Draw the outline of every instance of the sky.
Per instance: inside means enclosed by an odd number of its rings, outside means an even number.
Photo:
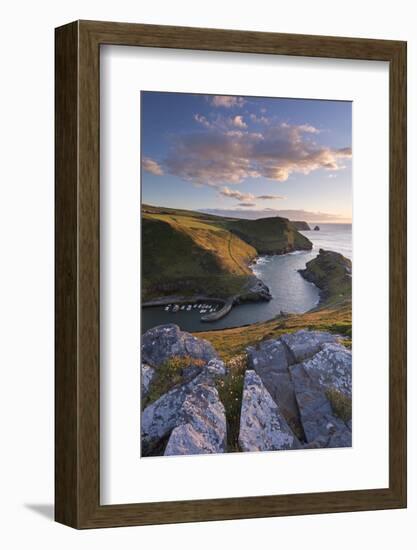
[[[221,215],[254,218],[279,215],[294,220],[313,222],[350,223],[352,211],[352,103],[345,101],[272,98],[156,92],[141,92],[141,165],[142,202],[151,205],[203,211]]]

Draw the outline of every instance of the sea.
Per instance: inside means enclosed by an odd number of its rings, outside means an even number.
[[[248,304],[243,304],[233,308],[227,316],[215,322],[207,323],[201,321],[201,315],[198,310],[181,310],[177,312],[167,311],[162,307],[142,308],[141,323],[141,329],[142,333],[157,325],[172,323],[179,325],[181,329],[193,332],[215,330],[236,327],[272,319],[282,312],[291,313],[304,313],[317,305],[319,300],[319,290],[314,284],[307,281],[297,271],[304,268],[306,263],[318,255],[320,249],[335,251],[352,260],[352,224],[343,224],[319,223],[320,231],[301,231],[313,244],[312,251],[300,251],[278,256],[260,256],[250,266],[254,274],[268,286],[273,297],[269,302],[260,302]]]

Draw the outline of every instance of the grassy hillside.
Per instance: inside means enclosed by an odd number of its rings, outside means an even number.
[[[246,265],[257,254],[254,249],[221,228],[204,224],[195,219],[180,216],[172,217],[161,217],[144,215],[142,219],[142,252],[144,260],[142,264],[142,294],[144,300],[175,294],[188,295],[200,294],[226,297],[236,294],[247,282],[251,273]]]
[[[161,297],[174,295],[191,296],[197,294],[225,298],[241,294],[253,278],[252,272],[247,266],[253,258],[259,254],[268,253],[278,254],[293,250],[311,248],[311,243],[294,229],[288,220],[281,218],[269,218],[257,220],[244,220],[220,217],[197,212],[142,205],[142,252],[144,261],[142,263],[142,296],[145,301]]]

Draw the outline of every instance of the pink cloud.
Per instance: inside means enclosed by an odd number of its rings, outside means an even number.
[[[179,136],[165,161],[164,166],[168,172],[191,182],[205,185],[238,184],[248,178],[257,178],[261,177],[280,182],[286,181],[292,173],[308,174],[319,169],[334,171],[344,169],[343,161],[351,157],[351,148],[336,148],[316,144],[310,137],[320,131],[308,124],[298,125],[291,125],[286,122],[265,127],[262,132],[226,130],[216,126],[209,131]],[[232,118],[238,125],[245,122],[241,116]]]
[[[233,126],[237,127],[238,128],[247,128],[247,124],[244,121],[242,116],[240,115],[236,115],[231,119],[232,121]]]
[[[212,105],[216,107],[230,108],[233,107],[242,107],[246,101],[242,97],[230,96],[209,96],[209,100]]]
[[[164,173],[162,167],[154,160],[148,157],[144,157],[142,161],[142,166],[143,170],[150,173],[154,175],[163,175]]]

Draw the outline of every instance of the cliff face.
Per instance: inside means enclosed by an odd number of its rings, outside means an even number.
[[[311,228],[307,222],[303,221],[291,221],[291,225],[298,231],[310,231],[311,229]]]
[[[298,272],[307,280],[314,283],[320,290],[320,294],[321,304],[331,305],[344,303],[351,300],[352,286],[352,264],[349,259],[338,253],[331,251],[326,251],[320,248],[318,256],[306,264],[306,268]]]
[[[229,230],[241,239],[255,248],[259,254],[282,254],[298,250],[311,250],[313,244],[295,228],[292,222],[285,218],[275,217],[252,220],[237,220],[227,223]]]
[[[208,215],[197,212],[162,208],[143,205],[142,211],[142,297],[144,301],[172,295],[192,296],[198,294],[226,299],[234,297],[245,299],[266,299],[265,288],[261,293],[252,291],[256,286],[253,274],[247,266],[253,258],[260,254],[281,254],[297,250],[309,250],[312,246],[309,240],[298,232],[286,218],[267,218],[256,220],[234,219]]]

